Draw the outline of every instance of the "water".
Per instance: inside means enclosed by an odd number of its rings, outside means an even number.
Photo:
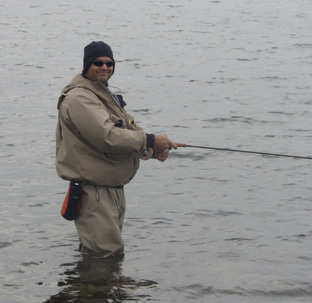
[[[311,119],[312,47],[310,35],[311,23],[311,0],[214,1],[199,0],[143,1],[135,0],[91,1],[2,1],[1,6],[1,121],[1,183],[0,187],[1,227],[0,249],[1,255],[1,302],[9,303],[78,302],[271,302],[311,302],[312,288],[312,247],[310,161],[185,148],[173,152],[166,163],[151,161],[144,162],[135,180],[126,187],[127,215],[124,230],[126,253],[124,259],[104,260],[83,259],[78,252],[78,240],[74,225],[62,219],[59,213],[68,184],[57,177],[54,162],[55,139],[54,134],[57,117],[56,102],[60,91],[82,68],[82,48],[91,41],[103,40],[113,46],[118,68],[110,84],[121,89],[128,104],[127,108],[148,132],[165,133],[176,142],[306,156],[311,156]]]

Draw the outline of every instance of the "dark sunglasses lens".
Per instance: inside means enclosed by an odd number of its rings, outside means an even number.
[[[97,66],[98,67],[99,67],[103,66],[104,62],[100,61],[93,61],[93,65]]]
[[[106,66],[109,68],[113,66],[113,62],[111,61],[107,62],[106,61]]]
[[[111,61],[106,62],[100,61],[93,61],[93,64],[97,67],[102,67],[104,64],[109,68],[113,66],[113,62]]]

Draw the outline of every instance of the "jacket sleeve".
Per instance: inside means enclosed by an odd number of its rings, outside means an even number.
[[[75,94],[69,94],[63,102],[67,104],[66,109],[66,114],[73,125],[84,139],[100,151],[104,153],[121,154],[136,152],[141,153],[146,147],[146,134],[142,128],[134,129],[128,129],[125,115],[121,114],[122,119],[109,113],[105,105],[91,92],[87,94],[82,90],[76,89]]]

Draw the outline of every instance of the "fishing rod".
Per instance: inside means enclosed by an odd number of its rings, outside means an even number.
[[[222,151],[234,152],[245,153],[255,154],[268,156],[285,157],[295,158],[300,159],[307,159],[312,160],[312,157],[304,156],[290,155],[275,153],[262,152],[245,150],[233,149],[227,148],[223,148],[204,146],[190,145],[182,143],[177,143],[175,144],[179,147],[185,147],[205,149],[215,150]]]

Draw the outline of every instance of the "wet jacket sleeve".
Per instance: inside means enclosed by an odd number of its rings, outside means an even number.
[[[76,90],[75,94],[67,96],[67,114],[73,125],[84,139],[88,141],[92,145],[99,150],[105,153],[120,154],[135,152],[142,152],[146,147],[146,136],[144,130],[140,128],[137,130],[128,129],[127,126],[126,115],[120,111],[119,116],[114,115],[109,112],[106,106],[91,93],[87,94],[82,91]]]

